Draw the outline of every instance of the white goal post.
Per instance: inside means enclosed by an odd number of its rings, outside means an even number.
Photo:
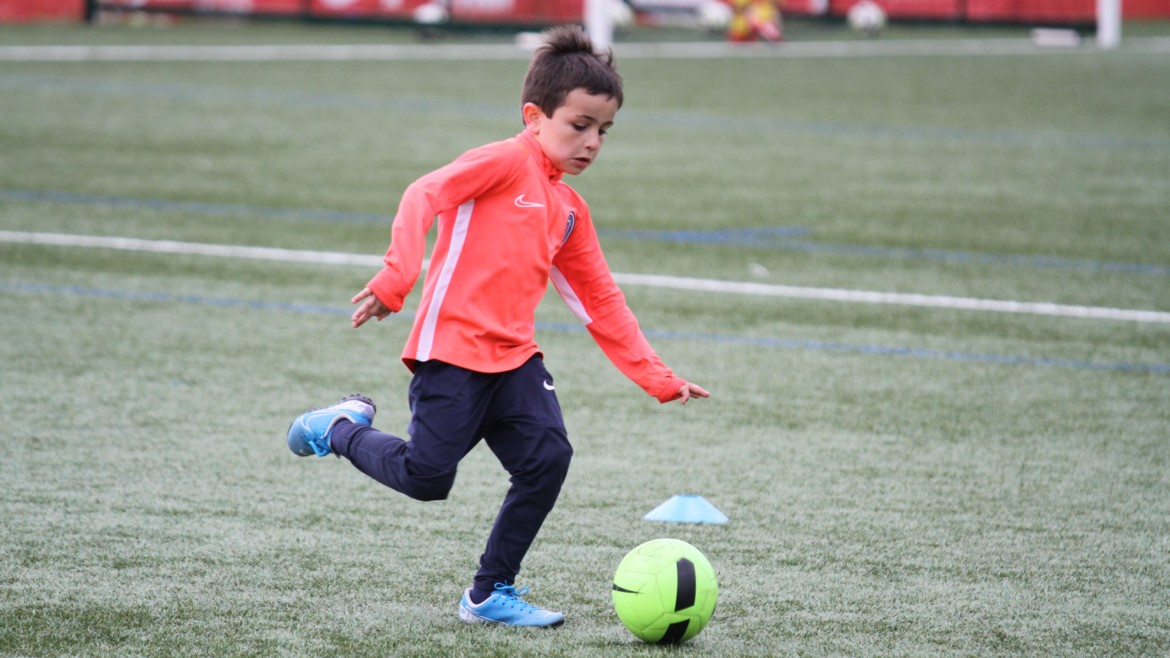
[[[586,30],[596,50],[601,51],[607,50],[612,46],[614,33],[612,0],[584,0],[584,23]]]
[[[1121,34],[1121,0],[1097,0],[1096,7],[1096,17],[1097,21],[1096,40],[1099,47],[1103,49],[1112,49],[1120,46]]]

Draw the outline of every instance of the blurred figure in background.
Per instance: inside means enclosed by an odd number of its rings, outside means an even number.
[[[728,0],[733,13],[727,31],[728,40],[734,42],[750,42],[758,40],[777,42],[783,39],[782,17],[780,10],[781,0]]]

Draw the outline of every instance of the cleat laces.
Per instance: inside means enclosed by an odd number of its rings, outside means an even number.
[[[529,593],[529,587],[525,586],[518,589],[512,585],[507,585],[503,583],[496,583],[494,586],[496,592],[507,598],[505,605],[529,614],[540,611],[541,609],[523,600],[522,597]]]

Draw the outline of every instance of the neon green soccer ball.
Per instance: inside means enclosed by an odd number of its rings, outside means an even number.
[[[614,576],[612,594],[616,612],[625,627],[642,640],[649,643],[678,644],[693,638],[706,626],[716,606],[718,591],[716,575],[708,560],[698,549],[684,541],[664,538],[647,542],[633,549],[621,561]]]

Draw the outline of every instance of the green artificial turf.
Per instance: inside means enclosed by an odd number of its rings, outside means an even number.
[[[285,428],[298,413],[358,390],[379,402],[378,427],[404,434],[409,374],[398,360],[410,317],[350,329],[348,300],[374,272],[364,267],[3,242],[0,252],[0,656],[506,656],[1007,656],[1161,656],[1170,650],[1170,325],[626,286],[627,299],[667,364],[712,392],[712,399],[662,407],[617,373],[553,294],[538,313],[538,332],[576,450],[567,485],[520,574],[536,604],[565,611],[566,626],[546,633],[463,625],[455,614],[508,481],[485,447],[467,456],[448,502],[421,504],[382,488],[339,459],[295,459],[284,446]],[[1027,55],[619,60],[627,99],[598,163],[572,184],[588,199],[612,268],[618,273],[1170,312],[1170,93],[1164,55],[1124,46],[1113,53],[1084,48]],[[381,255],[398,195],[413,178],[474,146],[517,133],[523,58],[499,61],[274,62],[0,62],[0,230]],[[677,651],[642,645],[615,618],[609,582],[621,557],[638,543],[669,535],[700,547],[719,573],[720,601],[709,627]],[[176,30],[6,29],[0,43],[329,43],[415,40],[409,33],[270,25],[261,28],[196,26]],[[641,516],[678,493],[700,493],[731,519],[723,526],[650,523]]]

